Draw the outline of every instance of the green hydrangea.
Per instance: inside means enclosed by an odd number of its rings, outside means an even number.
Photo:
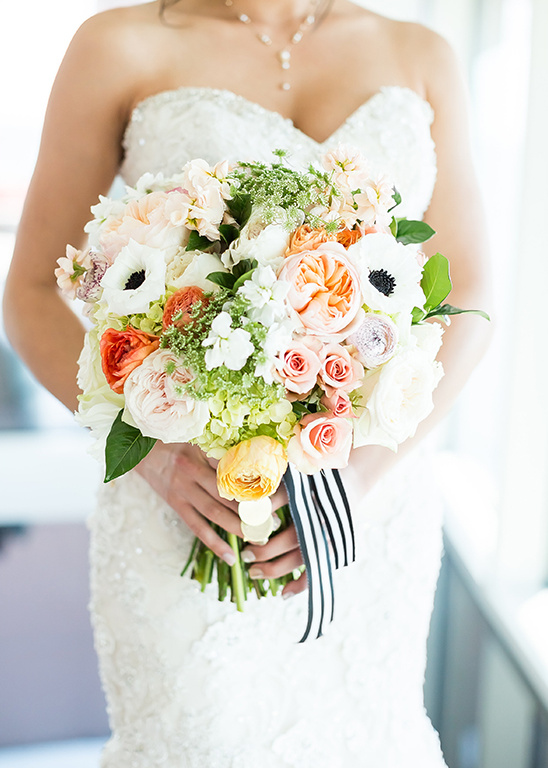
[[[212,416],[203,433],[194,442],[210,455],[219,457],[230,446],[259,434],[269,436],[285,444],[291,435],[296,418],[291,405],[286,398],[284,387],[278,383],[268,383],[260,376],[255,376],[255,367],[265,357],[262,348],[268,330],[259,323],[248,320],[249,302],[242,296],[234,296],[230,291],[223,289],[216,294],[206,294],[204,301],[196,302],[190,313],[190,320],[181,331],[173,325],[163,333],[160,346],[170,349],[192,373],[194,377],[190,382],[181,386],[181,391],[196,399],[207,400]],[[255,350],[241,370],[233,371],[223,365],[208,371],[205,362],[206,348],[201,344],[209,333],[213,320],[223,311],[230,313],[233,328],[244,328],[250,334]]]

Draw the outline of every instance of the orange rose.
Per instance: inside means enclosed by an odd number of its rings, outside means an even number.
[[[356,229],[351,229],[346,228],[342,230],[339,230],[336,235],[336,240],[347,249],[356,242],[362,237],[362,233]]]
[[[328,233],[323,228],[312,229],[309,225],[305,224],[297,228],[291,236],[288,248],[285,255],[288,257],[304,251],[313,250],[320,245],[330,240],[334,240],[336,236]]]
[[[210,302],[202,289],[196,286],[187,286],[182,288],[170,297],[165,306],[163,316],[163,329],[166,330],[169,326],[174,325],[180,329],[190,322],[190,315],[193,305],[200,301],[206,305]],[[172,319],[180,313],[182,313],[180,318],[175,321]]]
[[[118,331],[109,327],[103,334],[100,341],[100,348],[102,368],[108,383],[112,390],[119,394],[123,392],[125,382],[132,371],[140,365],[145,358],[159,347],[160,341],[158,337],[135,329],[129,325],[125,331]]]

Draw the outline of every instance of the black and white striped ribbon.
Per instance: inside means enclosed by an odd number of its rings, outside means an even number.
[[[306,629],[300,642],[321,636],[325,628],[333,619],[334,611],[333,566],[337,569],[355,561],[355,539],[349,504],[339,472],[335,469],[327,469],[312,475],[301,474],[290,463],[283,478],[288,492],[290,511],[295,526],[308,580],[308,616]]]

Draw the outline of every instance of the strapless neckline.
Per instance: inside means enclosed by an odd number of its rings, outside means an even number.
[[[282,123],[289,127],[304,141],[308,142],[317,147],[323,147],[328,144],[334,144],[339,133],[343,132],[351,123],[362,117],[363,112],[373,107],[377,101],[394,92],[404,93],[409,95],[423,105],[433,118],[434,111],[430,102],[416,91],[406,86],[391,85],[381,87],[364,101],[344,119],[342,123],[324,140],[318,141],[297,127],[291,118],[284,117],[281,113],[263,106],[257,102],[228,89],[210,87],[206,86],[182,86],[170,89],[165,89],[144,98],[137,102],[130,115],[124,136],[124,144],[131,126],[138,118],[142,109],[152,104],[175,100],[180,97],[194,97],[200,94],[221,96],[226,99],[230,99],[249,110],[250,114],[256,114],[265,115],[276,118]]]

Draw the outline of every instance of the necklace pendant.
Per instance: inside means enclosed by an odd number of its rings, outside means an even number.
[[[291,53],[289,49],[286,48],[279,51],[278,55],[281,65],[282,69],[286,70],[290,68],[291,57]]]

